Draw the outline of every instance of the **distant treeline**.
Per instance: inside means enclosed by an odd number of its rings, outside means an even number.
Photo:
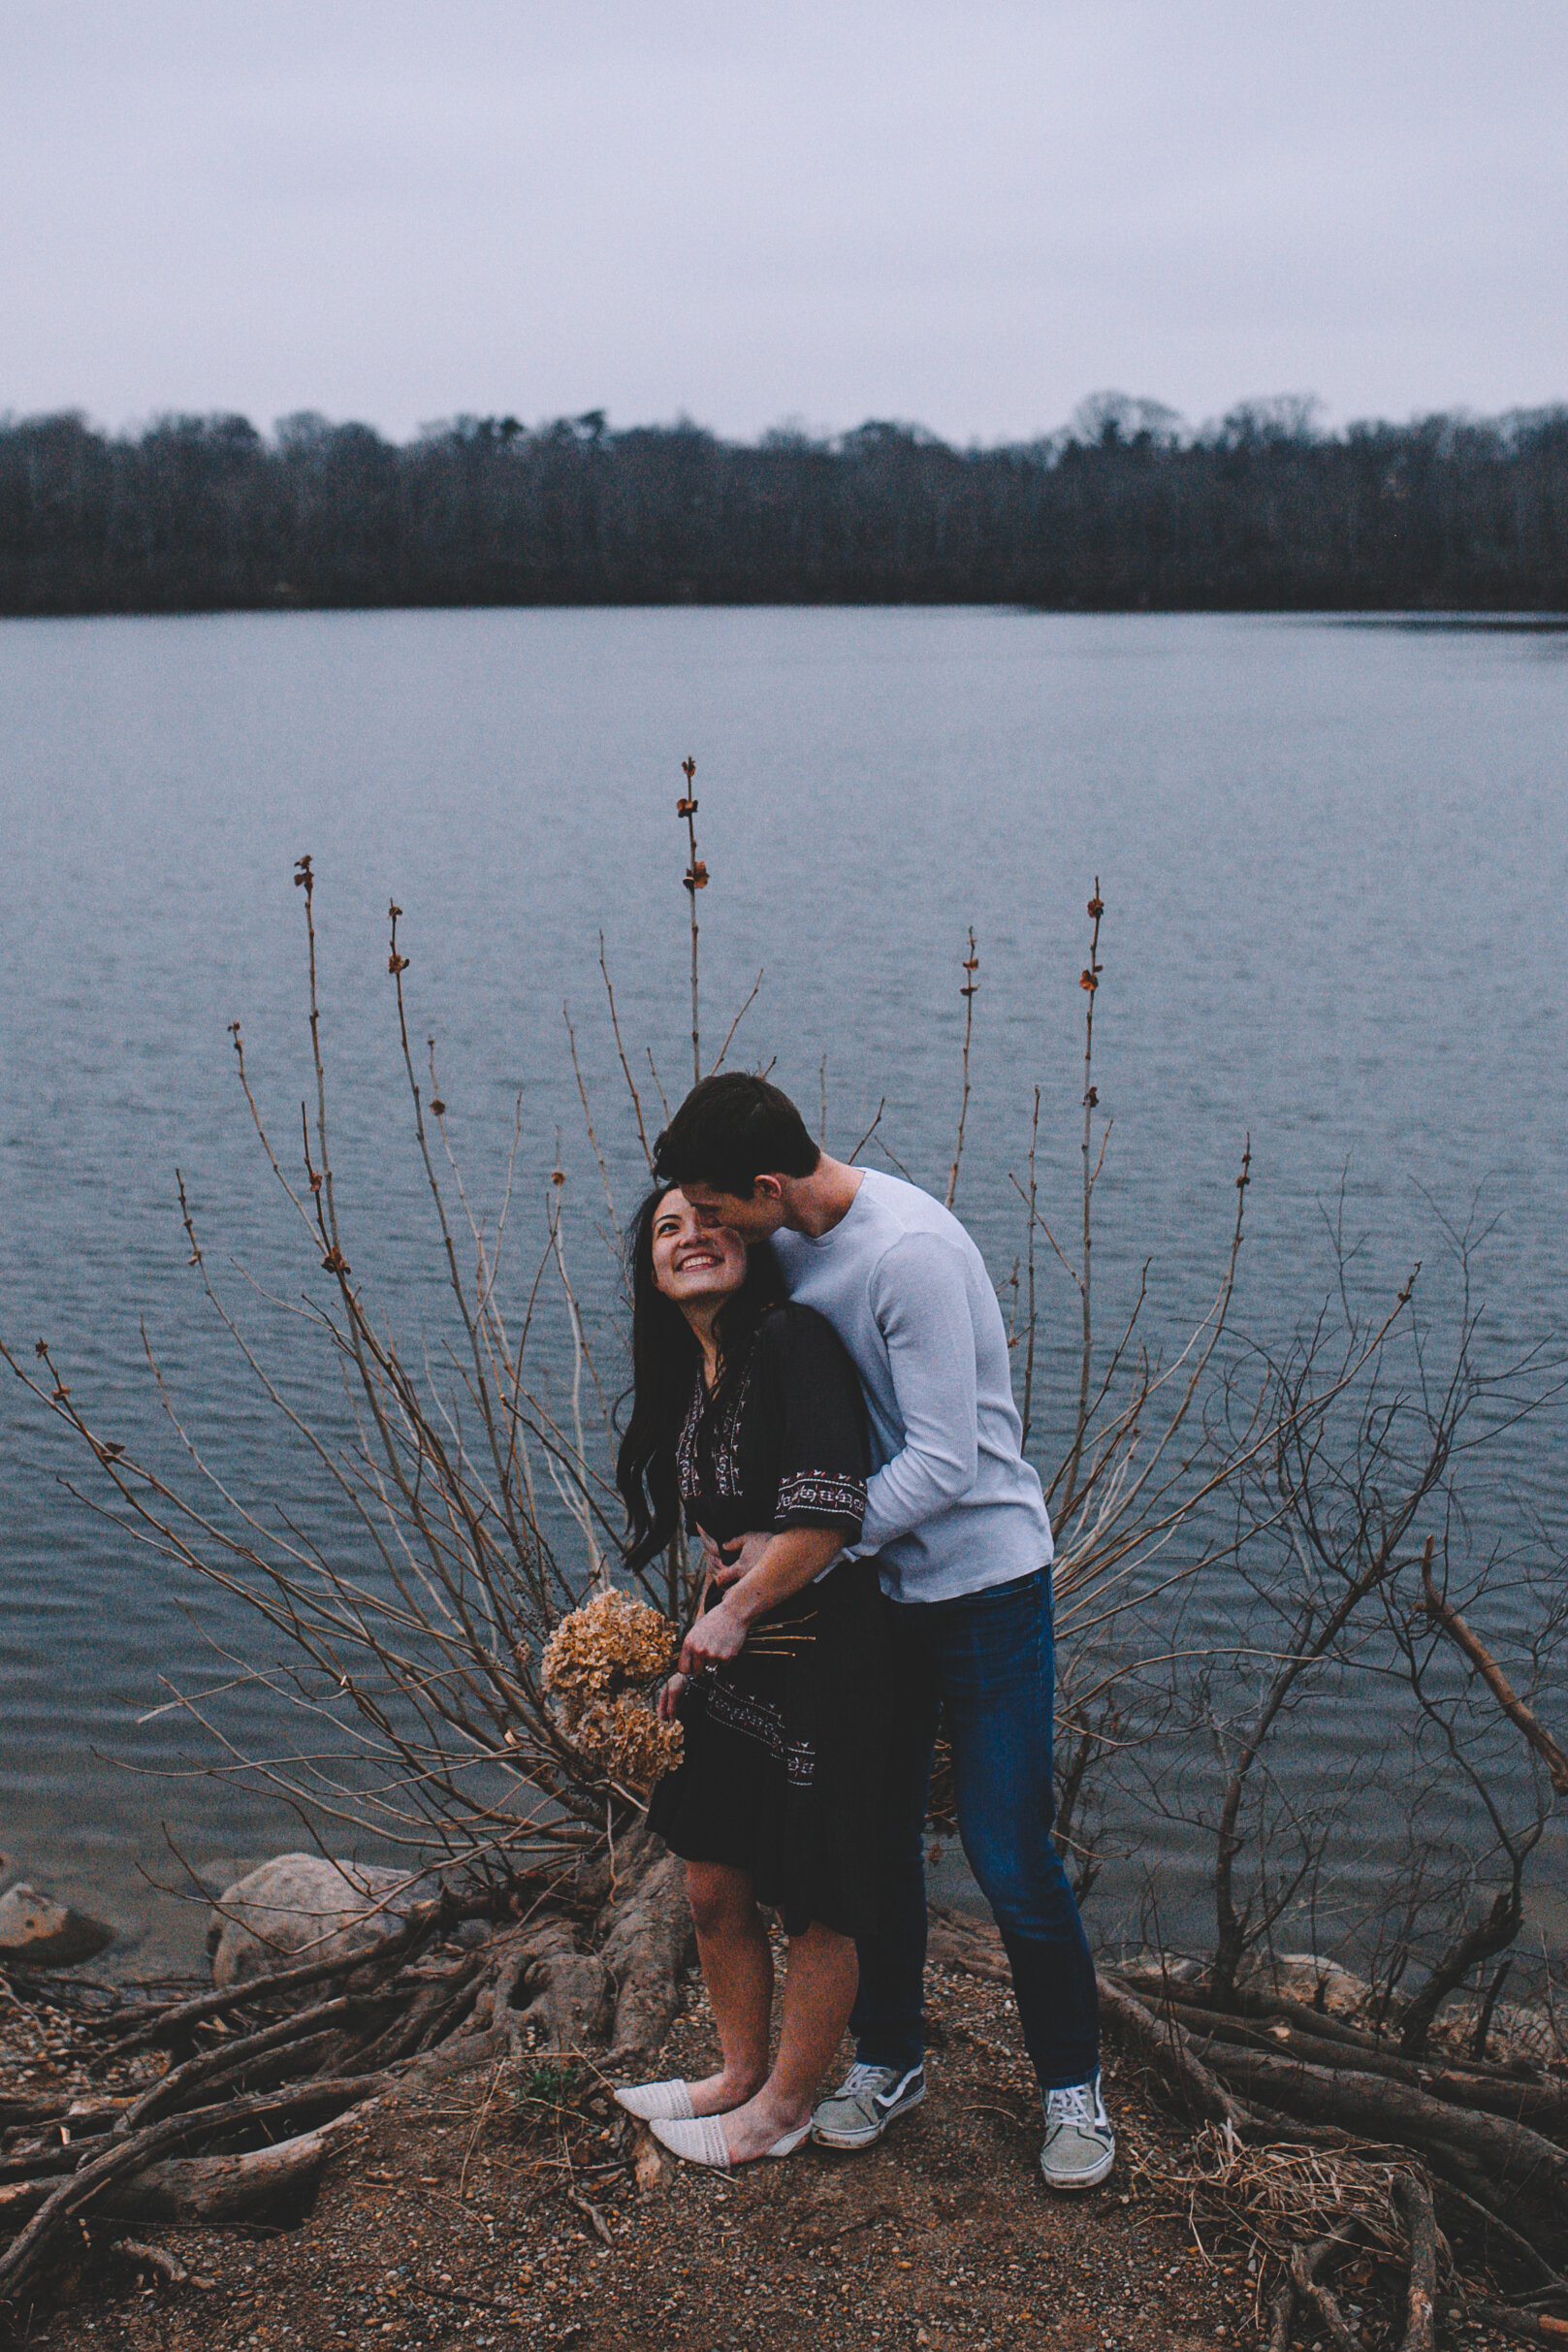
[[[283,421],[270,441],[240,416],[168,417],[135,436],[108,436],[73,414],[0,424],[0,612],[30,615],[331,606],[669,603],[1004,602],[1066,610],[1568,608],[1568,407],[1483,422],[1458,416],[1317,432],[1307,403],[1286,400],[1245,407],[1194,435],[1154,403],[1102,395],[1060,435],[1018,446],[954,449],[916,428],[875,422],[829,441],[784,431],[741,446],[689,424],[612,432],[599,412],[528,430],[513,418],[463,418],[397,446],[367,426],[305,415]]]

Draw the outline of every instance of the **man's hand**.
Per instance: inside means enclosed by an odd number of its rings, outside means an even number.
[[[724,1590],[755,1566],[768,1543],[773,1539],[767,1531],[753,1531],[721,1546],[702,1530],[704,1569],[718,1589]]]
[[[746,1640],[746,1625],[726,1602],[720,1602],[698,1618],[686,1638],[678,1663],[678,1673],[689,1677],[700,1673],[710,1665],[724,1662],[739,1655]]]

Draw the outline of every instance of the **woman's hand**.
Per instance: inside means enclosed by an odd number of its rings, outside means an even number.
[[[678,1661],[678,1674],[690,1677],[738,1656],[746,1640],[746,1623],[726,1600],[701,1614],[687,1635]]]
[[[680,1701],[688,1686],[689,1678],[681,1672],[674,1672],[658,1691],[655,1711],[661,1722],[669,1723],[677,1719]]]

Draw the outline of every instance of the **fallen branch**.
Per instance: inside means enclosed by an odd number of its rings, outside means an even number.
[[[125,2104],[124,2097],[105,2097],[97,2100],[74,2099],[63,2111],[63,2116],[73,2133],[90,2134],[110,2128]],[[0,2131],[10,2131],[35,2124],[47,2127],[63,2117],[59,2102],[55,2100],[0,2101]]]
[[[1102,2014],[1150,2061],[1169,2085],[1196,2103],[1201,2113],[1240,2130],[1251,2117],[1196,2051],[1190,2038],[1179,2024],[1162,2022],[1134,1995],[1101,1973],[1097,1978]]]
[[[180,2285],[187,2282],[190,2274],[187,2269],[169,2251],[131,2238],[125,2238],[114,2242],[110,2249],[111,2254],[134,2264],[141,2269],[150,2271],[171,2285]]]
[[[1407,2297],[1406,2328],[1398,2352],[1434,2352],[1438,2244],[1438,2234],[1430,2192],[1417,2174],[1404,2172],[1393,2181],[1390,2199],[1410,2231],[1411,2254]]]
[[[0,2188],[0,2233],[16,2228],[31,2218],[53,2192],[63,2175],[58,2172],[38,2178],[20,2181]]]
[[[1173,2002],[1160,2008],[1158,2020],[1174,2019],[1223,2074],[1226,2047],[1251,2049],[1272,2057],[1288,2057],[1329,2072],[1343,2068],[1406,2085],[1461,2108],[1492,2113],[1531,2127],[1552,2140],[1568,2141],[1568,2086],[1526,2080],[1506,2068],[1492,2066],[1438,2067],[1403,2057],[1392,2048],[1360,2048],[1287,2027],[1271,2029],[1230,2015]]]
[[[405,1959],[411,1948],[434,1924],[440,1906],[433,1903],[411,1910],[403,1928],[384,1940],[372,1952],[336,1957],[251,1978],[242,1982],[176,2003],[113,2041],[111,2049],[98,2061],[99,2071],[143,2047],[162,2046],[204,2021],[222,2015],[235,2008],[304,1988],[334,1977],[368,1970],[383,1975],[391,1962]]]
[[[80,2156],[69,2140],[57,2138],[53,2145],[47,2147],[40,2143],[14,2153],[0,2166],[0,2182],[7,2186],[76,2169]]]
[[[603,2214],[599,2209],[574,2188],[568,2186],[566,2193],[568,2202],[588,2219],[604,2246],[613,2248],[614,2240]]]
[[[152,2164],[106,2196],[105,2210],[115,2219],[143,2223],[223,2224],[245,2218],[288,2192],[298,2192],[316,2177],[331,2143],[319,2129],[252,2151],[191,2159],[175,2158]]]

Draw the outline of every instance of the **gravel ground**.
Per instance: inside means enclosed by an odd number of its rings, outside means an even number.
[[[190,2274],[182,2284],[154,2276],[98,2224],[63,2301],[32,2313],[20,2341],[81,2352],[195,2352],[195,2347],[384,2352],[386,2347],[573,2347],[575,2352],[751,2352],[751,2346],[986,2352],[1059,2346],[1078,2352],[1186,2352],[1260,2342],[1247,2245],[1197,2207],[1180,2177],[1185,2127],[1152,2102],[1137,2072],[1107,2050],[1105,2089],[1119,2137],[1119,2164],[1104,2187],[1070,2200],[1048,2194],[1038,2174],[1039,2106],[1005,1983],[941,1965],[932,1970],[931,2096],[874,2148],[852,2157],[812,2148],[728,2175],[657,2162],[654,2144],[622,2117],[593,2070],[541,2054],[519,2066],[451,2075],[370,2122],[336,2155],[308,2209],[263,2230],[141,2232]],[[660,2072],[696,2074],[712,2063],[713,2025],[698,1984],[667,2044]],[[1445,2329],[1444,2342],[1478,2347],[1491,2340],[1477,2330]]]

